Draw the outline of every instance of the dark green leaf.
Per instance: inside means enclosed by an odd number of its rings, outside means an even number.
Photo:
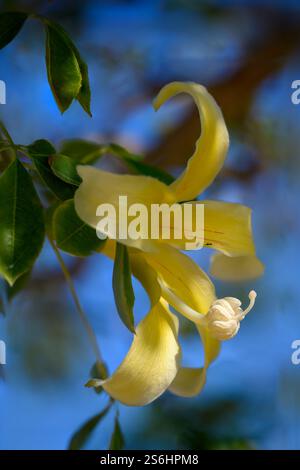
[[[95,428],[106,415],[111,407],[111,402],[103,411],[90,419],[86,422],[75,432],[70,441],[68,448],[70,450],[78,450],[82,449],[87,442]]]
[[[78,61],[82,77],[82,84],[79,93],[76,98],[83,108],[87,113],[90,117],[92,117],[91,108],[91,93],[88,74],[88,68],[87,64],[83,61],[78,52],[76,48],[75,54],[77,52],[76,56]]]
[[[80,85],[79,89],[75,95],[74,93],[73,99],[77,99],[85,111],[92,117],[90,106],[91,102],[91,93],[89,81],[88,71],[88,67],[82,58],[77,48],[71,39],[66,31],[58,24],[54,22],[44,19],[44,23],[54,31],[57,33],[58,38],[63,41],[64,45],[68,47],[69,51],[76,60],[80,75]]]
[[[174,177],[165,171],[143,162],[143,157],[138,154],[133,154],[123,147],[115,143],[105,144],[99,144],[94,142],[78,139],[64,141],[61,147],[60,152],[73,158],[78,162],[85,164],[89,164],[93,163],[105,154],[110,154],[122,160],[127,166],[127,167],[135,173],[150,176],[159,180],[168,185],[174,181]]]
[[[80,67],[73,47],[71,41],[66,38],[66,34],[63,34],[55,25],[48,21],[45,21],[46,35],[46,61],[48,80],[57,104],[62,113],[68,109],[72,102],[78,95],[82,85],[82,77]]]
[[[39,157],[33,157],[33,161],[36,169],[44,183],[50,190],[58,199],[63,200],[69,199],[73,197],[76,188],[75,187],[64,182],[58,178],[54,175],[49,164],[48,157],[41,156]]]
[[[37,156],[48,156],[56,154],[56,150],[52,144],[48,141],[44,139],[39,139],[41,140],[37,140],[28,146],[27,147],[28,153],[32,156],[36,155]]]
[[[87,164],[94,162],[102,156],[106,154],[111,154],[121,159],[129,159],[139,161],[144,158],[140,155],[131,153],[121,146],[117,144],[112,143],[106,144],[100,144],[96,142],[84,140],[85,139],[71,139],[63,142],[60,151],[61,154],[67,155],[73,158],[79,162]]]
[[[118,312],[121,319],[126,326],[131,332],[135,333],[134,324],[133,308],[135,299],[131,278],[131,273],[129,257],[127,248],[124,244],[116,243],[116,252],[113,273],[113,288],[115,300]]]
[[[134,154],[128,151],[123,147],[117,144],[112,143],[107,146],[107,153],[110,153],[119,158],[126,163],[127,167],[134,171],[134,173],[150,176],[159,180],[168,185],[172,183],[174,180],[173,176],[163,170],[156,167],[143,162],[142,159],[144,158],[140,155]]]
[[[9,286],[7,283],[7,297],[8,301],[11,301],[18,293],[22,291],[28,282],[30,278],[31,274],[31,269],[20,276],[16,281],[13,286]]]
[[[77,163],[71,158],[67,156],[63,155],[55,155],[52,157],[50,157],[49,162],[52,170],[55,175],[62,180],[70,184],[75,186],[79,186],[82,181],[76,170]]]
[[[125,447],[125,442],[123,434],[120,427],[118,416],[116,416],[115,421],[114,428],[109,447],[109,450],[121,450]]]
[[[12,41],[21,29],[28,16],[26,13],[20,12],[5,12],[0,14],[0,49],[4,48],[8,44]]]
[[[13,285],[11,287],[4,279],[3,282],[3,286],[1,289],[1,278],[0,281],[0,315],[1,313],[5,314],[5,308],[8,303],[13,300],[13,298],[23,290],[28,282],[31,276],[31,269],[23,274],[19,277],[17,279]]]
[[[60,149],[60,153],[71,157],[79,163],[85,164],[89,164],[93,163],[106,153],[107,153],[107,146],[98,144],[98,143],[80,139],[71,139],[63,142]]]
[[[108,373],[106,365],[102,362],[98,361],[92,366],[90,373],[90,377],[92,378],[96,378],[101,380],[105,380],[108,376]]]
[[[119,145],[114,143],[111,143],[107,145],[107,152],[112,154],[123,159],[129,159],[133,160],[140,161],[144,158],[143,157],[142,155],[132,153],[123,147]]]
[[[49,163],[50,157],[54,156],[56,152],[55,148],[46,140],[39,140],[27,147],[27,149],[29,154],[32,159],[36,169],[39,175],[43,182],[54,195],[60,200],[64,200],[71,199],[74,195],[76,188],[74,185],[71,185],[63,181],[54,174]]]
[[[78,50],[72,41],[67,33],[59,24],[52,22],[52,26],[64,37],[66,42],[68,42],[70,46],[73,50],[77,60],[80,69],[81,75],[81,87],[79,92],[76,98],[86,112],[91,116],[92,116],[90,107],[91,103],[91,93],[89,81],[88,70],[88,66],[83,60]]]
[[[129,168],[133,170],[136,173],[148,176],[155,178],[168,185],[172,183],[174,181],[174,177],[168,173],[163,170],[159,168],[131,158],[125,157],[123,159]]]
[[[94,378],[101,380],[105,380],[108,376],[108,371],[106,366],[103,362],[97,361],[93,366],[91,369],[90,373],[90,377],[93,379]],[[100,386],[98,386],[93,388],[97,394],[100,394],[103,390],[104,389]]]
[[[30,270],[42,247],[45,234],[45,230],[42,207],[30,177],[22,165],[18,160],[14,160],[11,164],[0,177],[0,272],[11,285],[24,273]]]
[[[5,280],[5,279],[0,276],[0,316],[1,314],[5,316],[6,315],[7,301],[8,303],[7,294],[7,284]]]
[[[73,200],[68,200],[61,204],[55,211],[53,215],[53,237],[56,241],[57,246],[62,250],[74,256],[89,256],[95,251],[99,251],[105,240],[100,240],[97,236],[96,231],[84,223],[78,216],[75,209]]]

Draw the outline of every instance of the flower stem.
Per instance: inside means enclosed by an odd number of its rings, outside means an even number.
[[[49,241],[51,245],[59,263],[67,283],[81,320],[90,339],[91,345],[97,360],[102,363],[103,362],[101,354],[97,340],[95,334],[83,309],[81,305],[77,294],[75,288],[73,281],[66,265],[60,253],[53,240],[48,236]]]

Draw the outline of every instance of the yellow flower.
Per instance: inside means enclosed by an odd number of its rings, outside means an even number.
[[[250,293],[250,307],[243,313],[238,300],[229,297],[217,300],[214,287],[207,275],[187,256],[181,252],[185,240],[177,240],[174,235],[176,230],[175,223],[171,228],[171,240],[131,239],[116,239],[128,245],[133,273],[140,281],[148,293],[151,303],[150,311],[138,326],[129,352],[115,373],[105,381],[92,381],[89,385],[96,386],[101,384],[111,396],[127,405],[144,405],[154,400],[167,389],[180,396],[192,396],[200,392],[205,382],[207,369],[220,351],[220,341],[233,337],[238,331],[240,321],[254,303],[254,294]],[[210,185],[223,165],[229,144],[227,129],[220,109],[205,88],[199,84],[175,82],[163,87],[154,103],[155,110],[171,97],[183,92],[190,94],[198,107],[201,121],[201,134],[196,143],[195,150],[182,174],[169,186],[148,176],[118,175],[88,166],[78,166],[78,172],[83,181],[75,195],[75,207],[80,219],[95,229],[98,223],[97,208],[101,203],[112,204],[118,214],[119,195],[127,196],[128,205],[140,202],[150,210],[152,204],[187,202],[192,205],[193,213],[197,204],[204,204],[204,246],[218,250],[219,259],[214,258],[212,266],[215,275],[226,276],[226,259],[235,260],[243,266],[244,276],[248,263],[251,267],[251,275],[262,274],[262,265],[256,257],[251,228],[251,211],[246,206],[218,201],[193,201],[196,197]],[[178,318],[169,310],[169,305],[194,322],[201,338],[205,354],[204,365],[200,368],[180,367],[181,359],[180,346],[178,342]],[[104,248],[105,254],[114,259],[116,241],[109,239]],[[237,263],[228,270],[231,278],[239,267]]]

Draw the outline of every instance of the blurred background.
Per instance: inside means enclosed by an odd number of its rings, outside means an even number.
[[[253,224],[258,254],[267,267],[264,277],[251,283],[235,284],[215,282],[219,298],[228,295],[246,300],[248,291],[253,288],[258,292],[257,306],[244,323],[238,336],[223,345],[222,354],[209,371],[207,387],[196,399],[180,399],[168,393],[146,408],[119,407],[121,424],[128,449],[248,449],[300,449],[300,366],[291,364],[292,342],[300,337],[299,274],[299,246],[300,234],[299,207],[299,153],[300,107],[291,103],[292,82],[300,78],[300,3],[296,0],[194,0],[10,1],[0,1],[1,10],[20,9],[47,15],[61,23],[71,35],[89,66],[92,91],[92,119],[88,117],[76,103],[61,117],[47,83],[44,59],[44,34],[38,22],[30,20],[11,44],[0,52],[0,77],[7,85],[7,104],[0,107],[1,117],[17,143],[28,144],[43,137],[58,145],[63,139],[78,137],[104,142],[114,141],[134,152],[145,154],[148,161],[177,174],[191,153],[200,128],[197,112],[190,99],[179,96],[155,114],[150,103],[162,85],[172,80],[190,80],[205,84],[220,104],[230,132],[231,145],[225,168],[204,197],[248,204],[253,208]],[[0,388],[0,449],[65,449],[74,431],[88,418],[103,409],[107,398],[83,387],[94,359],[90,346],[50,247],[46,244],[26,288],[12,300],[6,316],[0,314],[0,337],[7,343],[7,365],[1,369]],[[65,258],[75,281],[78,293],[96,333],[104,357],[111,371],[120,363],[132,339],[117,315],[111,285],[112,263],[100,254],[86,259]],[[182,340],[185,364],[198,366],[203,356],[194,329],[182,321]],[[111,412],[96,430],[87,448],[106,449],[114,426]],[[147,299],[141,287],[136,283],[136,319],[141,319],[147,310]],[[206,269],[211,252],[202,249],[192,256]]]

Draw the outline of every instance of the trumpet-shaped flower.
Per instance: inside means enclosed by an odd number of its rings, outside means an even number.
[[[206,380],[207,369],[219,354],[220,342],[231,338],[237,333],[241,321],[254,304],[255,294],[250,292],[250,306],[243,312],[240,300],[229,297],[217,300],[212,281],[191,259],[180,251],[184,246],[185,239],[177,239],[174,235],[177,229],[175,222],[170,228],[171,239],[124,239],[108,240],[103,251],[109,257],[114,258],[116,241],[128,245],[133,274],[139,279],[148,293],[151,303],[150,311],[138,326],[129,352],[113,375],[104,381],[92,380],[89,385],[96,386],[101,385],[114,398],[128,405],[144,405],[154,400],[167,389],[180,396],[193,396],[200,392]],[[210,200],[195,201],[194,199],[210,185],[223,166],[229,143],[228,133],[221,111],[213,98],[203,86],[193,83],[182,83],[176,82],[163,87],[154,103],[155,110],[159,108],[166,100],[182,92],[190,94],[198,107],[201,123],[201,134],[196,143],[195,150],[182,174],[170,186],[150,177],[138,175],[118,175],[88,166],[77,166],[82,182],[75,195],[75,207],[80,219],[96,229],[98,221],[96,208],[101,204],[111,204],[118,214],[119,195],[127,196],[128,204],[141,203],[148,208],[153,204],[171,204],[184,202],[191,205],[193,215],[197,204],[204,204],[204,245],[218,251],[212,265],[214,275],[226,278],[226,259],[236,261],[229,267],[229,276],[233,279],[241,264],[245,276],[247,264],[251,266],[251,276],[262,274],[263,266],[256,257],[251,227],[251,210],[244,205]],[[170,310],[170,306],[193,322],[201,338],[204,350],[204,365],[199,368],[181,367],[181,353],[178,338],[178,319]]]

